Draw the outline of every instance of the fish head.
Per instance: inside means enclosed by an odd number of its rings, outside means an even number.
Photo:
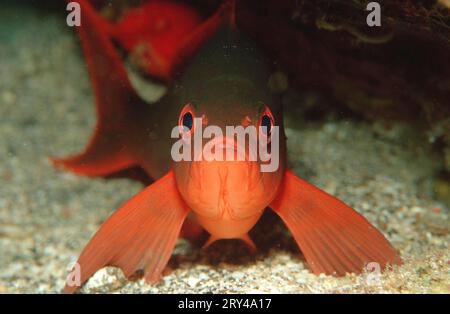
[[[214,219],[228,219],[237,220],[259,215],[270,203],[276,195],[282,179],[285,167],[285,139],[280,108],[277,101],[259,92],[250,82],[231,77],[225,77],[220,79],[210,81],[202,98],[196,98],[197,101],[190,101],[181,108],[178,123],[179,135],[172,147],[172,154],[179,154],[174,160],[173,167],[179,192],[187,204],[197,215]]]

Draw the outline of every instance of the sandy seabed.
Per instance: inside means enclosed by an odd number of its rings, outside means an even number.
[[[356,209],[377,226],[401,253],[405,265],[386,272],[374,281],[369,273],[338,278],[312,275],[290,235],[279,219],[269,211],[251,234],[261,251],[254,256],[249,256],[244,246],[234,241],[221,241],[205,253],[185,240],[179,240],[169,265],[171,269],[157,285],[149,286],[142,280],[128,282],[116,268],[104,268],[88,281],[81,292],[144,293],[390,293],[449,293],[449,231],[448,206],[432,198],[430,190],[438,162],[425,137],[411,127],[330,117],[321,121],[307,122],[294,110],[287,110],[289,164],[298,175],[341,199]],[[56,293],[62,290],[69,263],[73,262],[101,223],[119,206],[142,188],[142,183],[126,179],[105,180],[80,177],[53,167],[48,160],[49,155],[63,156],[77,152],[86,145],[95,123],[92,92],[77,37],[66,25],[63,17],[30,7],[2,7],[0,14],[0,199],[0,293]]]

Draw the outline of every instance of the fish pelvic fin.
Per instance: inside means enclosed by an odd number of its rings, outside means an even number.
[[[156,282],[160,277],[171,256],[182,225],[188,213],[188,209],[177,190],[173,172],[171,171],[127,202],[107,219],[89,242],[81,254],[76,264],[80,272],[79,285],[72,285],[67,280],[64,293],[73,293],[82,285],[97,271],[106,266],[115,266],[120,268],[128,278],[134,279],[142,275],[148,283]]]
[[[257,248],[255,244],[248,234],[247,233],[235,238],[241,240],[242,240],[250,254],[254,254],[253,255],[257,253]],[[206,250],[215,242],[222,239],[212,235],[211,234],[207,241],[203,244],[202,249],[202,250]]]
[[[279,194],[270,206],[283,220],[292,234],[312,271],[316,274],[324,273],[328,275],[343,276],[347,273],[361,273],[368,263],[379,263],[380,270],[385,269],[388,264],[395,265],[401,264],[401,257],[382,234],[361,215],[341,201],[297,177],[291,172],[287,170]]]

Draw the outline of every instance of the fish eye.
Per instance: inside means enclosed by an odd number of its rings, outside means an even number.
[[[188,133],[193,130],[194,126],[194,112],[192,107],[191,104],[186,104],[188,105],[185,105],[180,114],[179,121],[180,132],[184,132]]]
[[[272,129],[274,125],[274,119],[272,114],[270,110],[267,106],[265,106],[260,119],[260,131],[262,135],[269,137],[271,133]]]
[[[270,117],[268,115],[264,114],[261,118],[261,125],[263,128],[262,127],[262,132],[266,135],[268,135],[270,132],[272,126],[272,122]]]
[[[193,126],[193,117],[191,112],[187,112],[183,115],[182,122],[183,126],[188,129],[191,130]]]

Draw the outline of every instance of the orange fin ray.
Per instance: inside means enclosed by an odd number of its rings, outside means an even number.
[[[115,266],[120,268],[129,279],[143,273],[146,282],[154,282],[158,280],[169,260],[184,221],[188,213],[188,209],[178,193],[173,173],[171,170],[169,173],[142,191],[126,203],[111,216],[101,227],[87,245],[81,254],[77,262],[80,270],[80,281],[81,285],[98,270],[106,266]],[[67,283],[64,290],[65,293],[74,293],[79,286],[72,286]]]
[[[382,270],[388,265],[401,264],[400,256],[381,233],[374,227],[361,215],[341,201],[295,176],[292,172],[287,171],[279,194],[270,206],[282,219],[286,224],[304,255],[308,264],[315,274],[324,273],[330,275],[342,276],[348,273],[360,273],[368,262],[377,262]]]
[[[135,159],[126,144],[130,142],[130,133],[127,129],[131,125],[134,117],[145,109],[145,105],[131,85],[121,59],[108,36],[109,26],[95,11],[87,0],[79,0],[82,12],[82,23],[78,29],[81,40],[96,101],[97,121],[95,133],[92,137],[88,146],[82,153],[64,159],[50,158],[56,165],[60,165],[76,173],[92,176],[105,176],[123,169],[136,165]]]

